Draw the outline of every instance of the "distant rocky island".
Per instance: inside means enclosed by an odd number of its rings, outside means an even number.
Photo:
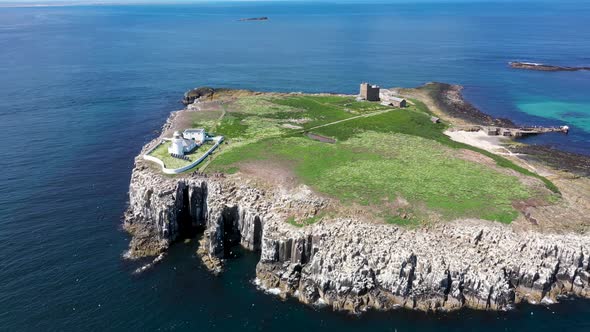
[[[551,304],[566,296],[590,297],[590,178],[510,153],[510,140],[498,134],[498,128],[515,126],[511,121],[491,118],[463,100],[460,86],[432,82],[414,89],[380,89],[375,85],[362,84],[360,95],[273,93],[200,87],[184,94],[185,109],[171,113],[159,137],[148,143],[136,159],[130,183],[128,208],[123,226],[132,236],[127,258],[158,257],[137,271],[142,272],[165,258],[168,247],[195,237],[200,243],[197,253],[204,265],[214,274],[223,273],[225,261],[232,258],[232,248],[238,246],[260,253],[255,283],[263,291],[306,303],[354,313],[402,308],[427,311],[443,311],[467,308],[486,310],[509,310],[521,302]],[[174,175],[163,174],[159,165],[143,158],[158,146],[190,141],[191,126],[203,128],[205,137],[222,135],[227,139],[201,164],[188,171]],[[177,158],[167,158],[172,162],[186,162]],[[586,159],[579,167],[590,166]]]
[[[240,21],[265,21],[270,19],[267,17],[254,17],[252,18],[242,18],[238,20]]]
[[[517,69],[521,69],[541,71],[575,71],[590,70],[590,67],[574,67],[560,66],[544,64],[528,62],[509,62],[510,67]]]

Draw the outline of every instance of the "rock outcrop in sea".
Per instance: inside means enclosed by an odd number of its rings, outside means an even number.
[[[188,105],[193,103],[196,100],[200,98],[205,98],[213,96],[213,95],[215,91],[213,88],[207,87],[200,87],[193,89],[186,92],[183,97],[182,102],[184,105]]]
[[[370,309],[385,310],[401,307],[420,310],[452,310],[465,307],[490,310],[506,310],[523,301],[536,303],[557,301],[559,296],[590,297],[590,236],[578,234],[554,234],[520,230],[502,224],[472,220],[463,220],[426,227],[409,228],[369,222],[354,214],[347,218],[325,218],[316,224],[300,228],[285,222],[294,210],[300,215],[312,216],[330,204],[330,200],[317,196],[304,185],[287,189],[279,187],[263,189],[237,176],[190,174],[174,177],[165,176],[138,158],[131,178],[129,207],[125,217],[125,228],[133,235],[128,256],[133,257],[159,255],[176,241],[203,231],[199,253],[206,265],[215,273],[222,272],[224,260],[233,246],[240,245],[247,249],[260,252],[260,260],[256,267],[256,274],[260,285],[285,297],[295,297],[303,303],[328,305],[334,309],[356,313]]]
[[[243,18],[239,19],[239,21],[265,21],[269,20],[269,18],[265,16],[261,17],[259,17]]]
[[[562,71],[585,71],[590,70],[590,67],[579,66],[579,67],[560,66],[537,63],[525,62],[509,62],[509,67],[516,69],[522,69],[540,71],[547,71],[551,72]]]

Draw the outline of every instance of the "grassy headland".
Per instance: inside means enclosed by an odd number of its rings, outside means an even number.
[[[223,104],[223,115],[216,111],[193,112],[193,123],[225,136],[228,142],[207,167],[206,172],[240,172],[245,165],[274,165],[285,168],[300,181],[318,192],[337,199],[344,205],[368,206],[376,218],[393,223],[410,224],[460,218],[478,218],[509,223],[519,215],[514,203],[529,200],[550,200],[551,193],[543,187],[558,191],[551,182],[499,156],[452,140],[443,134],[447,124],[430,122],[430,109],[415,99],[408,108],[397,109],[375,103],[359,102],[350,96],[268,95],[242,96]],[[334,144],[317,141],[305,136],[305,131],[335,139]]]

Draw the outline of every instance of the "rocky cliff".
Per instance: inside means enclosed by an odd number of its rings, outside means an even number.
[[[534,303],[556,301],[559,295],[590,297],[590,236],[577,234],[550,234],[515,230],[509,226],[474,220],[463,220],[422,228],[409,228],[366,222],[359,215],[346,218],[325,218],[315,225],[299,228],[285,222],[289,215],[313,216],[330,204],[328,200],[316,195],[306,187],[262,189],[242,178],[193,174],[174,177],[165,176],[138,159],[131,179],[129,208],[125,216],[125,227],[133,236],[129,251],[129,257],[151,256],[163,252],[174,242],[204,230],[199,251],[205,264],[214,272],[220,272],[231,246],[240,245],[251,250],[260,251],[261,257],[256,269],[259,284],[280,293],[283,297],[291,296],[310,304],[325,304],[337,310],[359,312],[368,309],[385,310],[400,307],[422,310],[449,310],[467,307],[479,309],[505,310],[522,301]]]

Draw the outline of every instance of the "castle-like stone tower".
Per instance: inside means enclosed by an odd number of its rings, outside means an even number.
[[[380,101],[379,92],[380,94],[380,87],[376,85],[372,85],[368,83],[361,83],[360,88],[360,97],[368,101]]]

